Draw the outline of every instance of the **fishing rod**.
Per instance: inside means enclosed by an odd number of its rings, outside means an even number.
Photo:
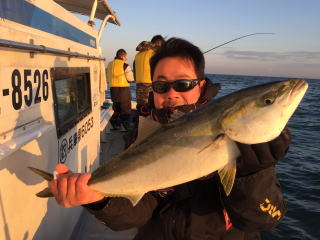
[[[254,33],[246,35],[245,35],[234,39],[226,42],[210,49],[202,53],[205,54],[211,51],[227,44],[238,40],[240,39],[254,35],[265,34],[275,34],[273,33]]]

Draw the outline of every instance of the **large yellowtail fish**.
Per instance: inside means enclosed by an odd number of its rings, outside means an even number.
[[[279,135],[296,109],[306,92],[308,85],[304,80],[290,80],[281,82],[275,82],[244,89],[211,102],[193,112],[186,115],[168,124],[162,125],[150,120],[145,120],[139,124],[139,136],[135,143],[128,149],[94,171],[88,185],[93,189],[107,196],[112,197],[118,196],[128,198],[135,206],[146,192],[170,187],[203,177],[217,170],[226,193],[230,193],[234,182],[236,171],[236,160],[240,155],[235,141],[247,144],[255,144],[270,141]],[[31,168],[37,173],[44,177],[48,181],[52,180],[52,175],[37,169]],[[51,196],[48,188],[37,195],[41,197]]]

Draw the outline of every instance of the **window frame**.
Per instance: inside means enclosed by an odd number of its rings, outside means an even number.
[[[84,118],[92,112],[91,84],[90,67],[56,67],[51,69],[52,86],[54,106],[54,112],[56,125],[56,129],[58,138],[59,138],[65,134]],[[85,80],[87,85],[86,93],[88,97],[88,107],[82,111],[79,111],[78,98],[77,94],[75,97],[76,109],[76,114],[62,123],[60,120],[58,113],[59,109],[58,110],[58,105],[57,90],[55,85],[56,81],[68,79],[73,79],[76,83],[81,80],[74,80],[75,77],[82,76],[86,76]]]

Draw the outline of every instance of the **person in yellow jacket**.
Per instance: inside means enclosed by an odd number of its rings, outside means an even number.
[[[155,35],[150,42],[144,41],[137,46],[136,50],[139,51],[135,57],[134,64],[134,70],[136,85],[137,110],[140,115],[147,116],[149,113],[148,107],[148,103],[149,93],[152,92],[151,82],[150,65],[149,61],[154,54],[157,49],[161,47],[165,40],[161,35]]]
[[[115,59],[108,64],[107,69],[107,76],[110,88],[111,99],[113,103],[113,108],[114,112],[110,120],[110,122],[114,130],[121,129],[122,125],[127,128],[129,122],[131,110],[131,103],[130,82],[134,81],[133,73],[129,65],[126,61],[127,54],[124,49],[119,49],[116,54]]]

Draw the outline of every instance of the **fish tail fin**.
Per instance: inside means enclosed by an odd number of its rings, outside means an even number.
[[[218,172],[219,176],[225,192],[227,196],[229,195],[231,191],[234,184],[236,172],[236,166],[234,162],[230,163],[220,170]]]
[[[52,181],[54,177],[53,178],[53,174],[49,173],[39,169],[31,167],[26,167],[30,170],[36,174],[40,176],[46,180],[48,181]]]
[[[36,194],[37,197],[43,198],[47,198],[52,197],[54,196],[51,191],[49,187],[46,188],[41,191],[37,193]]]
[[[36,174],[40,176],[44,179],[48,181],[52,181],[54,179],[53,174],[49,173],[39,169],[31,167],[28,167],[29,170]],[[53,195],[48,187],[44,189],[35,195],[41,198],[53,197]]]

